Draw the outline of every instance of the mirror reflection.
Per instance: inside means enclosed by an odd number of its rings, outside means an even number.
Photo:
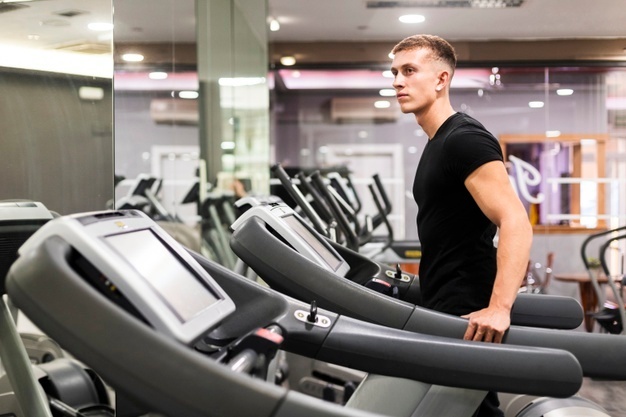
[[[184,244],[229,267],[234,267],[235,260],[227,241],[228,225],[234,221],[233,202],[239,196],[253,189],[259,191],[268,190],[269,140],[269,90],[267,86],[267,41],[265,34],[265,3],[229,1],[216,2],[180,0],[138,1],[115,2],[115,112],[116,208],[137,208],[147,213]]]

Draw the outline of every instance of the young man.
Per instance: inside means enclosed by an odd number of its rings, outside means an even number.
[[[529,257],[532,235],[532,230],[525,210],[510,183],[498,141],[479,122],[467,115],[455,112],[449,100],[450,83],[456,66],[456,55],[452,46],[442,38],[430,35],[416,35],[404,39],[394,47],[392,69],[397,99],[403,113],[412,113],[429,139],[418,166],[413,187],[414,198],[418,205],[417,226],[422,249],[420,268],[420,283],[425,307],[468,318],[468,326],[463,339],[499,343],[510,325],[510,312],[524,276]],[[477,416],[502,416],[495,393],[490,393],[477,412]],[[493,240],[499,227],[498,248],[494,247]]]

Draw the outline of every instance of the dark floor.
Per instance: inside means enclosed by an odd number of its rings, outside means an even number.
[[[584,398],[588,399],[600,405],[613,417],[626,417],[626,381],[601,381],[585,378],[581,389],[578,394]]]

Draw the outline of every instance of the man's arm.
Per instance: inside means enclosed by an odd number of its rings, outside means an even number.
[[[510,312],[522,282],[528,261],[532,242],[532,229],[523,205],[514,191],[503,163],[499,161],[493,161],[483,165],[470,174],[464,184],[482,211],[499,229],[499,236],[497,254],[497,272],[489,307],[464,316],[470,320],[463,339],[500,343],[510,324]]]

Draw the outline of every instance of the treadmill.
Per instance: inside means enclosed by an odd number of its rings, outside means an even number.
[[[31,417],[94,416],[109,417],[113,415],[104,383],[93,371],[65,356],[60,346],[53,340],[43,335],[34,333],[17,333],[18,310],[5,295],[5,278],[10,267],[17,258],[19,247],[36,231],[53,218],[56,213],[50,212],[43,203],[27,200],[2,200],[0,204],[0,297],[0,359],[0,415],[15,417]]]
[[[467,319],[432,311],[365,286],[372,279],[381,280],[381,275],[374,262],[322,237],[309,227],[307,223],[287,206],[275,204],[251,207],[232,226],[231,246],[236,254],[271,287],[287,295],[306,302],[316,301],[317,305],[339,314],[397,329],[424,334],[462,339],[467,326]],[[577,326],[583,321],[580,306],[573,298],[533,294],[519,294],[512,311],[512,324],[503,341],[507,344],[563,349],[572,353],[579,361],[585,376],[614,380],[626,380],[626,338],[567,330],[568,326],[559,326],[559,320]],[[402,280],[391,278],[388,286],[400,285]]]
[[[330,280],[328,293],[333,293],[336,285],[343,289],[347,284],[337,280],[342,278],[368,288],[359,290],[363,296],[376,292],[413,304],[421,305],[421,296],[418,276],[370,259],[320,235],[297,213],[287,205],[274,198],[265,201],[256,197],[245,197],[235,202],[242,215],[230,226],[237,234],[231,238],[231,245],[236,254],[274,289],[305,301],[316,299],[317,291],[313,289],[315,284]],[[584,316],[580,304],[572,297],[526,294],[519,294],[512,311],[512,323],[517,325],[569,329],[577,328],[582,322]],[[325,278],[309,277],[288,266],[284,271],[289,273],[287,277],[280,277],[281,264],[287,265],[298,260],[291,255],[290,248],[333,275]],[[337,294],[336,301],[344,305],[343,294]],[[268,243],[269,247],[254,244],[260,239]],[[355,302],[360,306],[364,299]]]
[[[242,277],[182,247],[142,212],[133,210],[88,213],[58,218],[47,223],[20,248],[20,257],[11,267],[6,285],[9,295],[33,322],[101,376],[143,412],[158,412],[169,416],[204,417],[254,416],[259,417],[406,416],[471,416],[487,390],[566,398],[577,392],[583,379],[580,364],[572,354],[560,349],[484,344],[404,331],[351,318],[294,299]],[[353,394],[355,407],[340,407],[270,383],[272,357],[281,349],[386,377],[401,378],[420,388],[380,409],[359,407],[359,398],[376,396],[374,391]],[[117,416],[142,415],[118,409]],[[588,403],[584,407],[602,413],[599,406]]]

